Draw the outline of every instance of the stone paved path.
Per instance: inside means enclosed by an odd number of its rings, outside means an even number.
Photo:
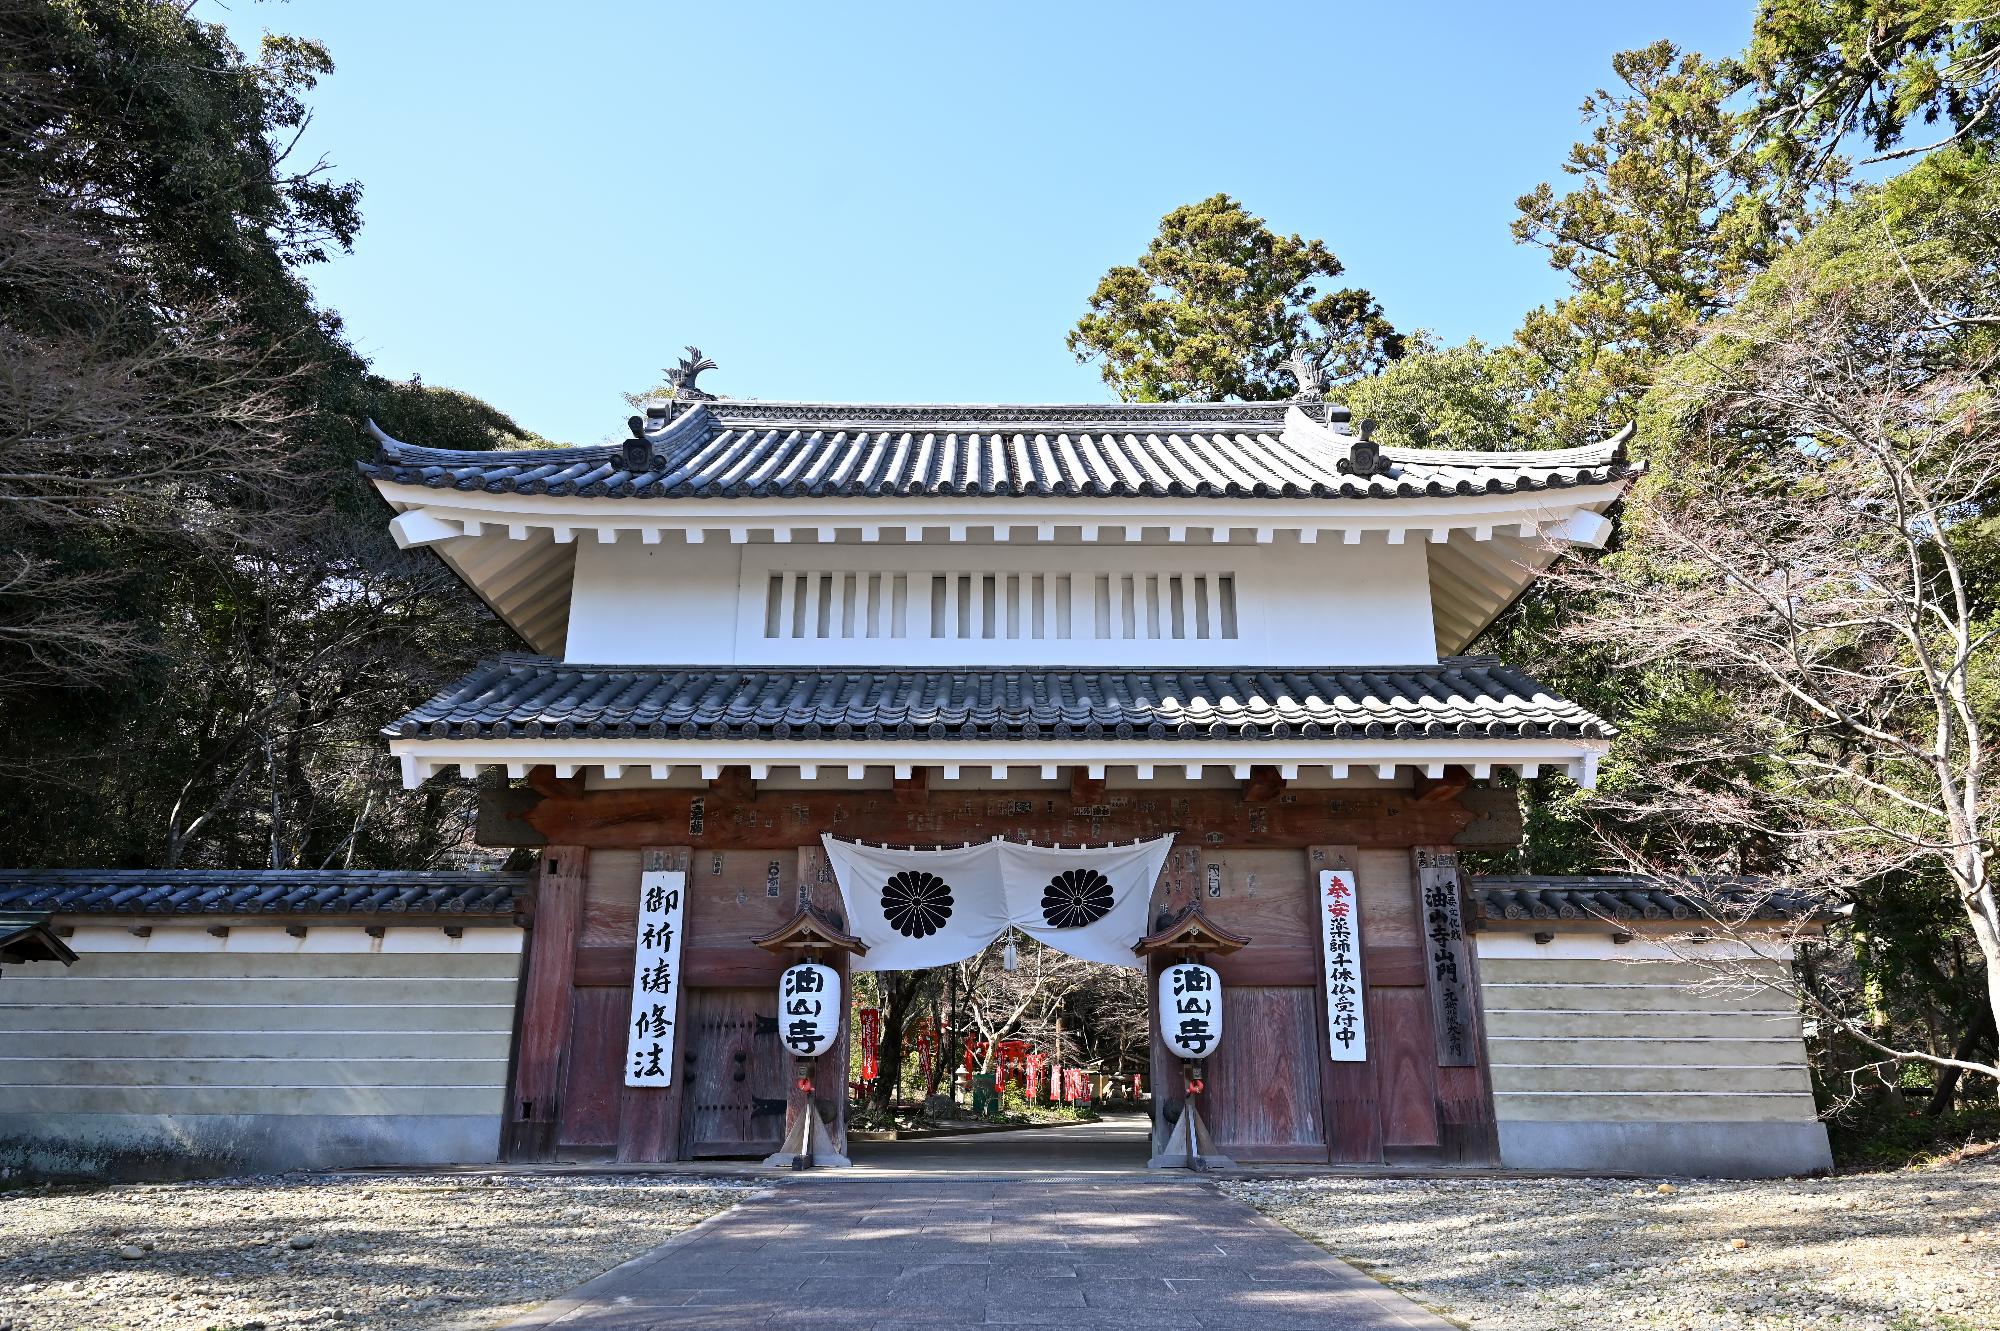
[[[1201,1331],[1210,1327],[1252,1331],[1450,1331],[1451,1325],[1195,1179],[1151,1177],[870,1178],[818,1175],[789,1180],[511,1325],[567,1331],[626,1331],[805,1326],[903,1331],[1006,1325]]]

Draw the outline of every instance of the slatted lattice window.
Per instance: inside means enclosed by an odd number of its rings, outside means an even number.
[[[766,596],[765,637],[769,639],[902,638],[908,636],[909,575],[903,573],[822,571],[770,574]]]
[[[769,574],[765,598],[764,637],[771,640],[902,639],[914,635],[943,640],[1137,640],[1214,641],[1238,638],[1235,576],[1228,573],[1118,573],[1106,574],[951,572],[925,574],[861,571],[789,571]]]

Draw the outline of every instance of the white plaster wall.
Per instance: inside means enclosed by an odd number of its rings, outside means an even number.
[[[972,544],[895,546],[645,545],[629,532],[612,544],[579,540],[566,657],[576,663],[719,665],[1030,665],[1318,668],[1428,664],[1437,660],[1426,551],[1421,541],[1393,545],[1374,535],[1357,544],[1196,545]],[[836,637],[799,639],[765,637],[764,595],[773,571],[838,571],[1065,573],[1081,579],[1099,572],[1142,575],[1153,572],[1224,572],[1235,578],[1238,634],[1235,639],[1095,638],[1080,624],[1071,638]]]
[[[579,540],[565,659],[577,663],[630,664],[730,664],[735,663],[736,621],[741,548],[724,543],[643,545],[635,533],[622,533],[616,545]]]

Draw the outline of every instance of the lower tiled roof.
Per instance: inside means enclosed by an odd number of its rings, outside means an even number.
[[[843,669],[591,666],[528,655],[491,660],[385,729],[387,736],[440,738],[865,739],[1045,740],[1070,738],[1163,739],[1392,739],[1602,737],[1614,732],[1604,721],[1491,658],[1451,658],[1435,666],[1356,670]]]
[[[73,914],[164,915],[187,914],[372,915],[381,913],[509,916],[531,880],[527,874],[484,872],[413,872],[382,870],[0,870],[0,910]]]
[[[1795,918],[1810,912],[1809,903],[1788,893],[1764,891],[1754,884],[1735,883],[1708,889],[1706,908],[1657,880],[1637,875],[1491,875],[1472,879],[1475,910],[1483,921],[1685,920],[1709,919],[1711,911],[1734,918],[1767,919]]]
[[[76,960],[76,954],[51,928],[49,912],[0,911],[0,964],[11,966],[39,962],[59,962],[67,966]]]

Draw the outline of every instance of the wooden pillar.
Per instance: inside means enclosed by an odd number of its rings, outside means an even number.
[[[681,1159],[681,1109],[684,1097],[691,1034],[684,1022],[690,1007],[685,1001],[685,962],[682,979],[670,996],[676,1027],[675,1066],[670,1083],[664,1087],[621,1087],[617,1157],[620,1162],[655,1162]],[[640,856],[641,871],[689,871],[692,850],[685,846],[644,848]]]
[[[1414,849],[1414,873],[1426,946],[1426,982],[1430,990],[1438,1053],[1439,1152],[1444,1160],[1457,1163],[1490,1163],[1498,1160],[1497,1131],[1474,942],[1469,927],[1468,884],[1453,846],[1429,846]]]
[[[512,1095],[507,1106],[503,1153],[507,1160],[541,1160],[553,1156],[564,1076],[563,1057],[571,1026],[575,953],[581,921],[589,852],[576,845],[551,845],[544,849],[534,895],[527,963],[520,996],[521,1019]]]
[[[817,959],[834,968],[840,978],[842,1006],[836,1044],[815,1061],[813,1098],[839,1154],[847,1155],[847,1084],[852,996],[853,957],[842,951]],[[811,904],[830,914],[841,917],[843,925],[848,924],[832,868],[822,846],[817,843],[797,848],[797,877],[799,905]],[[787,1140],[804,1111],[807,1095],[798,1089],[796,1077],[787,1066],[786,1119]]]
[[[1372,1053],[1367,1062],[1335,1062],[1329,1057],[1327,1042],[1328,1019],[1323,936],[1317,935],[1312,966],[1318,1024],[1313,1036],[1321,1071],[1322,1115],[1328,1139],[1328,1160],[1332,1163],[1380,1163],[1384,1157],[1384,1138],[1377,1064],[1373,1051],[1380,1035],[1377,1014],[1370,1009],[1365,952],[1369,941],[1365,933],[1361,939],[1364,953],[1362,995],[1364,1023]],[[1317,929],[1325,929],[1320,922],[1320,872],[1327,870],[1358,871],[1358,847],[1351,845],[1315,845],[1308,850],[1309,876],[1315,898],[1314,915]],[[1357,871],[1357,906],[1362,889]]]

